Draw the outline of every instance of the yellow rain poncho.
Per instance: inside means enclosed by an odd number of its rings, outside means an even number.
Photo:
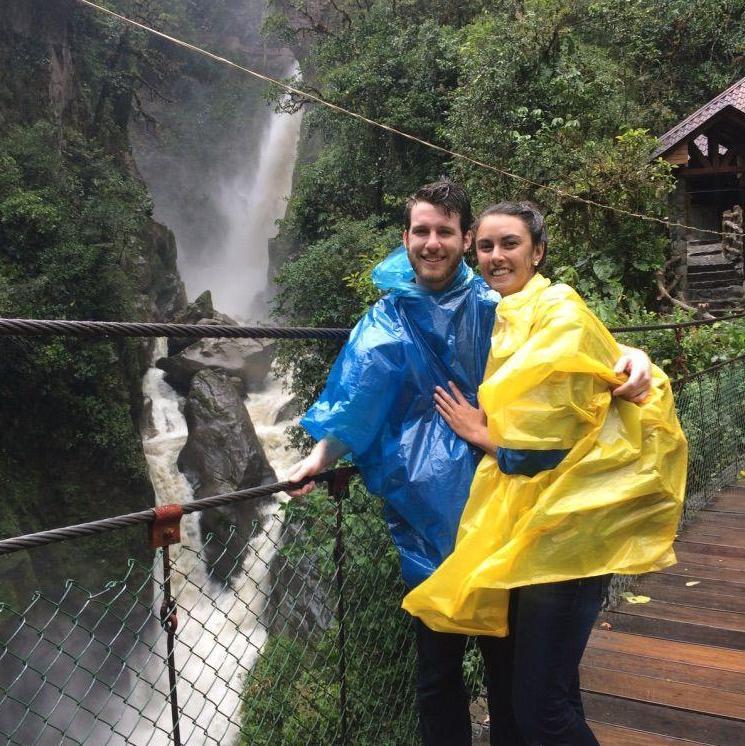
[[[612,336],[572,289],[535,275],[521,291],[500,300],[490,357],[478,398],[487,415],[490,438],[503,448],[544,450],[572,449],[558,466],[531,477],[502,474],[493,455],[486,455],[479,464],[460,524],[455,550],[434,573],[404,598],[403,608],[436,631],[506,636],[509,588],[611,573],[635,574],[660,569],[676,562],[672,547],[683,503],[688,447],[676,416],[670,384],[665,375],[654,366],[652,391],[643,406],[612,398],[610,391],[622,381],[612,370],[621,353]]]

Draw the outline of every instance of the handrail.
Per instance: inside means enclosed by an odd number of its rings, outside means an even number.
[[[41,336],[64,335],[83,337],[119,338],[124,337],[215,338],[293,339],[345,339],[352,329],[346,328],[320,327],[282,327],[168,323],[32,319],[12,318],[0,318],[0,336]],[[661,330],[671,330],[703,326],[744,319],[745,312],[718,318],[644,325],[608,327],[612,333],[642,332]]]

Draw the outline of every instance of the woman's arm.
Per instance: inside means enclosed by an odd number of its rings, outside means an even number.
[[[567,450],[545,450],[509,449],[499,447],[490,439],[486,425],[486,417],[483,409],[472,406],[454,383],[448,382],[453,395],[440,387],[436,387],[435,396],[435,405],[437,410],[450,427],[462,438],[474,446],[485,452],[496,456],[501,471],[506,474],[519,474],[532,477],[541,471],[556,468],[568,452]]]
[[[349,452],[349,448],[342,442],[332,436],[327,436],[316,443],[310,454],[290,469],[286,481],[299,482],[306,478],[313,476],[323,471],[344,455]],[[295,490],[288,490],[288,494],[295,498],[310,493],[315,487],[315,482],[310,482],[302,487]]]

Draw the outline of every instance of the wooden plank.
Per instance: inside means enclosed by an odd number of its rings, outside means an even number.
[[[740,613],[680,605],[654,599],[648,603],[642,604],[632,604],[624,601],[615,611],[627,615],[649,617],[676,622],[690,623],[720,630],[728,630],[745,634],[745,615]]]
[[[650,596],[653,600],[705,609],[714,609],[745,614],[745,593],[742,585],[726,581],[706,580],[700,580],[698,585],[687,587],[685,582],[691,582],[688,578],[665,575],[652,574],[644,577],[635,587],[635,592],[644,595]],[[743,617],[743,631],[745,631],[745,617]]]
[[[721,565],[715,566],[710,566],[688,562],[684,563],[680,562],[677,564],[659,571],[658,572],[665,575],[671,575],[684,577],[688,580],[697,579],[725,580],[731,582],[735,582],[741,585],[745,592],[745,573],[741,570],[728,568]]]
[[[745,529],[745,519],[742,514],[727,512],[716,511],[707,508],[697,513],[690,526],[694,527],[698,525],[714,525],[734,528]]]
[[[739,492],[735,493],[727,491],[719,494],[710,504],[706,509],[709,510],[739,514],[745,514],[745,492]]]
[[[710,536],[719,543],[730,544],[736,546],[745,546],[745,520],[741,515],[714,512],[710,513],[711,519],[707,519],[706,511],[702,511],[688,525],[679,532],[678,536],[682,541],[687,534],[693,534]],[[723,521],[726,521],[726,515],[736,519],[728,525],[723,525]]]
[[[680,542],[691,541],[698,543],[707,543],[715,546],[730,547],[742,549],[745,557],[745,531],[741,528],[733,528],[708,524],[703,522],[695,522],[679,533],[679,538]]]
[[[579,668],[582,690],[603,694],[705,714],[740,720],[745,724],[745,694],[715,689],[696,684],[671,681],[627,672],[583,665]]]
[[[687,165],[689,159],[688,144],[687,140],[679,143],[669,152],[662,157],[673,165]]]
[[[690,533],[675,542],[676,553],[679,547],[684,550],[688,550],[703,554],[709,554],[718,557],[745,560],[745,548],[731,545],[716,543],[712,542],[711,539],[702,539],[694,534]]]
[[[687,685],[693,683],[699,687],[711,690],[707,697],[715,699],[719,690],[736,694],[741,697],[745,697],[745,673],[740,672],[724,671],[711,666],[698,666],[683,662],[663,660],[645,655],[629,655],[594,647],[587,647],[582,660],[582,668],[614,671],[646,677],[653,680],[660,679],[664,682],[674,682]],[[742,715],[745,717],[745,707]]]
[[[698,713],[693,713],[662,706],[589,692],[584,692],[583,701],[586,715],[589,720],[602,722],[623,727],[629,727],[649,732],[682,739],[693,739],[708,746],[734,746],[745,743],[745,725],[743,721],[729,719]]]
[[[745,674],[745,652],[736,650],[648,637],[620,632],[595,629],[592,633],[587,647],[637,656],[647,656],[667,661],[685,663],[697,666],[710,666],[722,670]]]
[[[729,648],[740,651],[745,650],[745,633],[737,631],[699,624],[689,621],[681,621],[609,611],[602,614],[599,623],[608,622],[615,631],[703,645],[710,645],[722,648]]]
[[[715,175],[737,173],[740,168],[737,166],[721,166],[716,168],[712,167],[698,167],[692,168],[690,167],[682,169],[680,173],[682,177],[687,178],[695,176]]]
[[[591,729],[602,746],[708,746],[702,742],[666,736],[625,727],[592,721],[588,721]]]
[[[697,545],[685,543],[675,543],[675,552],[678,560],[678,564],[690,562],[697,564],[745,571],[745,558],[717,555],[712,552],[708,552],[703,548]]]

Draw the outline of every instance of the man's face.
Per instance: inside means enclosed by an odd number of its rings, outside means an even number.
[[[412,206],[410,226],[403,234],[403,243],[407,250],[409,260],[415,272],[417,283],[432,291],[443,291],[451,282],[465,251],[470,247],[472,236],[470,230],[463,234],[460,225],[460,216],[456,213],[447,214],[443,208],[421,201]]]

